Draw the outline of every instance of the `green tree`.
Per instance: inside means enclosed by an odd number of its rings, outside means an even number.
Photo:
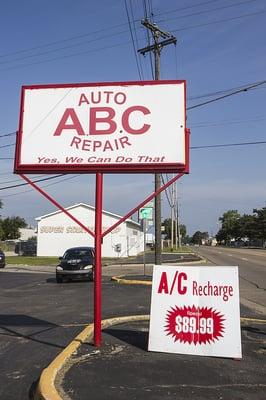
[[[255,237],[262,240],[262,246],[265,247],[266,243],[266,207],[261,208],[263,209],[253,209],[254,217]]]
[[[14,239],[18,239],[20,236],[19,228],[25,228],[27,225],[26,221],[22,218],[17,216],[15,217],[10,217],[6,218],[1,221],[2,233],[2,240],[6,240],[10,239],[10,240]]]
[[[243,238],[247,237],[250,240],[254,239],[256,236],[255,224],[255,220],[253,215],[245,214],[240,218],[239,222],[240,226],[240,237]]]
[[[217,233],[216,237],[219,242],[223,240],[226,243],[230,243],[231,239],[237,239],[241,237],[241,221],[240,223],[241,216],[238,212],[237,210],[228,210],[228,211],[224,213],[222,217],[219,218],[220,223],[221,221],[222,226],[218,233]]]
[[[170,218],[168,218],[164,220],[162,224],[165,228],[164,233],[166,235],[165,238],[166,240],[170,240],[171,239],[172,223]],[[186,235],[186,227],[184,224],[180,224],[179,227],[181,237],[184,238]],[[176,235],[176,225],[174,222],[173,227],[173,236],[175,239]]]
[[[208,239],[209,237],[209,236],[208,232],[206,232],[196,231],[193,235],[191,239],[191,242],[194,244],[198,244],[198,245],[202,244],[202,241]]]
[[[2,240],[3,234],[2,222],[1,215],[0,216],[0,240]],[[2,200],[0,200],[0,209],[1,209],[3,205]]]

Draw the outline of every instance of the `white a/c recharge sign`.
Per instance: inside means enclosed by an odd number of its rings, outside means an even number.
[[[188,172],[188,134],[186,128],[185,93],[185,81],[150,81],[148,82],[126,82],[23,86],[22,91],[20,119],[16,150],[15,167],[15,172],[64,172],[73,173],[74,171],[89,172],[101,171],[106,172],[152,172],[159,171]]]
[[[231,266],[219,267],[194,267],[172,266],[154,266],[152,288],[151,312],[148,350],[153,351],[199,355],[238,358],[242,357],[241,347],[238,267]]]

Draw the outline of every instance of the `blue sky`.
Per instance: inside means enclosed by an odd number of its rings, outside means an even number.
[[[1,3],[0,28],[1,44],[0,67],[0,187],[23,183],[18,176],[12,174],[13,161],[2,158],[13,158],[15,135],[2,136],[17,130],[21,86],[31,84],[145,80],[152,80],[152,70],[149,56],[137,56],[140,72],[138,72],[124,0],[100,1],[70,0],[43,1],[29,0],[13,0]],[[266,24],[266,0],[175,0],[146,0],[147,11],[162,29],[172,32],[177,38],[177,47],[172,45],[163,49],[161,57],[161,79],[185,79],[187,83],[187,106],[190,107],[219,96],[221,91],[225,91],[265,80],[266,55],[265,50]],[[218,226],[218,219],[227,209],[237,209],[241,213],[252,213],[253,208],[265,207],[266,201],[265,174],[266,170],[265,144],[256,145],[197,149],[191,149],[191,173],[182,178],[177,185],[180,209],[180,218],[191,234],[198,230],[216,233]],[[265,84],[257,88],[187,111],[187,126],[191,128],[191,147],[198,146],[261,141],[266,141]],[[123,215],[153,190],[154,177],[150,175],[104,175],[104,209]],[[17,215],[24,217],[28,223],[33,223],[35,217],[54,211],[54,207],[29,187],[18,187],[0,191],[0,197],[5,205],[1,211],[3,217]],[[53,196],[66,207],[79,201],[94,204],[94,175],[71,176],[41,184]],[[143,0],[126,0],[130,19],[136,20],[132,26],[135,48],[141,48],[147,45],[146,32],[139,21],[145,16]],[[163,195],[163,218],[169,217],[170,212],[167,200]]]

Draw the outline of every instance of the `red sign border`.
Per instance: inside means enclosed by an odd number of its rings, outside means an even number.
[[[23,173],[32,174],[30,173],[47,174],[62,173],[66,174],[81,173],[158,173],[168,173],[172,172],[189,173],[189,131],[186,127],[186,117],[185,120],[185,125],[184,129],[185,133],[185,164],[176,163],[160,164],[155,163],[153,164],[107,164],[79,165],[76,164],[58,165],[21,164],[21,149],[23,130],[23,119],[24,109],[25,91],[33,89],[48,89],[59,88],[82,87],[127,86],[167,85],[170,84],[184,84],[185,99],[184,100],[184,107],[186,112],[186,80],[159,80],[157,81],[140,81],[91,83],[59,84],[28,85],[22,86],[20,108],[19,129],[17,135],[14,168],[14,173]]]

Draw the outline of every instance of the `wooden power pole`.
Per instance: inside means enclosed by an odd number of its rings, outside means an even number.
[[[138,50],[138,52],[144,55],[149,52],[154,52],[155,75],[154,76],[155,80],[160,80],[160,57],[161,49],[166,46],[170,44],[176,44],[177,40],[173,35],[160,29],[156,24],[152,23],[146,18],[141,21],[141,22],[147,29],[151,31],[153,39],[153,44],[144,48]],[[162,265],[161,236],[161,193],[155,197],[155,265]],[[157,173],[155,176],[155,191],[161,188],[161,175]],[[161,38],[165,40],[160,41]]]

